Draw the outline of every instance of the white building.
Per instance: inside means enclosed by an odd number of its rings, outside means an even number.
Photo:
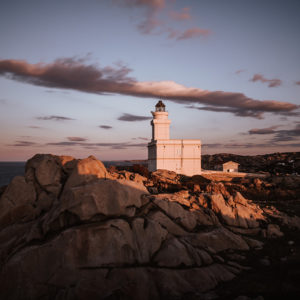
[[[238,172],[238,168],[239,164],[235,162],[231,161],[227,161],[229,162],[223,163],[223,172]]]
[[[158,169],[165,169],[190,176],[201,173],[201,140],[190,140],[170,139],[170,132],[169,128],[171,122],[168,118],[168,113],[165,109],[165,104],[160,100],[155,107],[156,108],[155,112],[151,112],[153,116],[153,120],[151,121],[152,129],[152,139],[148,146],[148,167],[149,171],[154,171]]]

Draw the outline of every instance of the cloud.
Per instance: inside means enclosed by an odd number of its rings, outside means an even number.
[[[16,141],[15,144],[10,145],[8,146],[21,147],[27,147],[37,145],[37,143],[28,141]]]
[[[0,104],[2,105],[7,104],[7,101],[4,99],[0,99]]]
[[[125,0],[125,5],[132,6],[138,6],[145,7],[152,10],[162,9],[165,5],[165,0]],[[124,0],[120,1],[124,3]]]
[[[263,83],[268,83],[268,87],[276,87],[282,85],[282,81],[281,80],[276,78],[272,79],[266,79],[263,75],[259,74],[254,74],[254,76],[249,80],[253,82],[260,81]]]
[[[168,39],[184,40],[188,39],[201,37],[209,35],[211,31],[207,29],[202,29],[197,27],[188,29],[184,31],[180,30],[176,30],[171,27],[169,21],[163,21],[158,17],[164,9],[168,9],[167,16],[173,21],[191,20],[190,7],[184,7],[178,12],[170,9],[168,4],[172,3],[165,0],[126,0],[124,1],[115,1],[121,5],[129,6],[131,8],[142,8],[144,11],[142,15],[141,20],[137,25],[137,28],[141,34],[154,34],[158,35],[167,34]]]
[[[300,85],[300,81],[296,81],[295,83],[296,85]]]
[[[199,28],[197,27],[193,27],[195,28],[191,28],[184,31],[175,30],[171,28],[167,28],[168,36],[169,39],[184,40],[188,39],[201,37],[205,37],[211,34],[212,33],[210,30],[206,29]]]
[[[99,128],[106,129],[106,130],[111,129],[114,127],[107,125],[99,125]]]
[[[190,8],[188,7],[184,7],[186,8],[181,8],[183,9],[179,12],[174,11],[170,11],[169,14],[171,18],[178,21],[187,20],[191,19],[190,10]]]
[[[203,144],[202,146],[205,148],[210,148],[215,149],[213,148],[238,149],[259,148],[263,148],[282,147],[287,147],[296,148],[300,147],[300,143],[290,143],[280,144],[274,143],[267,141],[269,142],[263,143],[226,143],[228,144],[215,143]]]
[[[274,126],[266,128],[256,129],[252,129],[248,131],[249,134],[254,135],[265,135],[272,134],[274,135],[271,141],[272,143],[288,141],[295,141],[299,139],[300,137],[300,124],[296,123],[295,127],[291,129],[279,130],[274,130],[280,126]]]
[[[242,117],[253,117],[259,119],[263,119],[263,112],[261,111],[257,111],[249,110],[241,108],[236,108],[220,107],[204,106],[200,107],[190,106],[185,106],[188,108],[206,111],[219,112],[232,113],[237,116]]]
[[[130,147],[128,148],[133,148],[137,147],[142,148],[147,147],[148,144],[146,143],[136,143],[132,144],[128,143],[124,143],[124,144],[127,148]]]
[[[86,138],[78,137],[68,137],[66,138],[70,141],[75,141],[80,142],[87,141],[87,139]]]
[[[38,117],[35,119],[42,120],[50,120],[59,121],[63,121],[76,120],[68,117],[53,115],[50,116]]]
[[[142,137],[138,137],[136,138],[132,138],[132,140],[142,140],[147,141],[150,139],[148,138]]]
[[[204,144],[203,147],[212,148],[240,148],[262,148],[271,147],[275,145],[268,143],[227,143],[223,144],[219,143],[213,143],[211,144]]]
[[[0,75],[16,80],[40,86],[68,89],[98,94],[114,94],[127,95],[144,98],[159,98],[163,95],[169,101],[185,105],[191,105],[193,109],[229,112],[239,116],[244,116],[258,118],[262,118],[264,112],[285,115],[298,115],[299,106],[291,103],[272,100],[266,100],[262,101],[250,98],[242,93],[218,91],[210,91],[192,87],[187,87],[172,81],[148,82],[140,82],[128,76],[131,69],[124,66],[110,67],[105,67],[101,68],[97,66],[85,64],[85,61],[73,58],[56,59],[53,63],[47,64],[40,63],[36,64],[30,64],[25,61],[15,60],[0,60]],[[40,117],[40,120],[74,120],[70,118],[58,116],[50,116],[46,117]]]
[[[202,147],[205,148],[219,148],[223,146],[223,144],[219,143],[209,143],[205,144],[202,144]]]
[[[148,17],[148,18],[137,26],[138,30],[143,34],[152,34],[156,28],[163,26],[163,22],[153,17]]]
[[[295,141],[300,139],[300,124],[297,124],[294,128],[287,130],[279,130],[275,132],[275,135],[273,139],[274,142],[292,141]]]
[[[51,93],[49,94],[54,93],[60,93],[66,94],[70,93],[66,91],[61,91],[49,90],[45,90],[46,93]]]
[[[246,71],[245,69],[240,69],[236,71],[235,70],[235,74],[239,74]]]
[[[270,126],[272,127],[257,129],[258,128],[251,129],[247,132],[252,135],[253,134],[263,135],[268,134],[273,134],[277,132],[274,129],[278,128],[278,126]]]
[[[16,60],[0,60],[0,75],[4,76],[11,79],[22,81],[37,85],[55,88],[63,88],[72,89],[89,92],[103,93],[108,92],[112,89],[114,84],[117,83],[121,86],[127,86],[134,80],[126,75],[132,70],[124,66],[119,66],[116,68],[110,67],[98,68],[94,65],[88,65],[80,59],[72,57],[74,58],[64,58],[55,60],[53,63],[47,64],[40,63],[36,64],[30,64],[24,61]]]
[[[153,117],[141,116],[135,115],[124,113],[123,115],[118,118],[118,120],[122,121],[126,121],[131,122],[140,121],[151,120],[152,118]]]
[[[257,148],[286,147],[290,147],[295,148],[300,147],[300,123],[296,123],[296,125],[294,128],[286,130],[274,130],[279,127],[279,125],[266,128],[262,128],[258,129],[255,128],[248,131],[248,134],[253,135],[274,135],[271,139],[266,141],[263,143],[231,143],[223,144],[219,143],[211,144],[205,144],[202,146],[209,148]],[[283,143],[287,141],[289,143]]]
[[[35,129],[41,129],[44,127],[36,126],[28,126],[28,128]]]
[[[178,40],[182,40],[199,37],[205,37],[211,34],[212,33],[211,30],[199,28],[198,27],[194,27],[186,30],[180,34],[175,38]]]
[[[140,8],[144,9],[144,14],[142,18],[142,20],[137,26],[138,30],[143,34],[151,34],[155,31],[154,30],[162,26],[163,26],[163,22],[157,19],[157,15],[165,6],[165,0],[127,0],[123,1],[115,1],[121,5],[129,6],[131,8]]]
[[[147,146],[147,143],[132,143],[128,142],[108,143],[91,143],[76,141],[62,141],[60,142],[52,142],[45,144],[48,146],[82,146],[86,148],[97,147],[108,147],[114,149],[125,149],[134,147],[143,148]]]

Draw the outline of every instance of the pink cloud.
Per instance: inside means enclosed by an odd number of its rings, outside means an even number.
[[[138,30],[143,34],[150,34],[154,33],[154,31],[158,28],[162,27],[163,26],[163,22],[157,19],[155,16],[151,15],[152,16],[149,16],[142,22],[137,25]]]
[[[257,135],[261,135],[272,134],[276,133],[275,129],[276,129],[280,126],[270,126],[272,127],[262,128],[254,128],[249,130],[248,133],[251,135],[255,134]]]
[[[194,27],[196,28],[191,28],[186,30],[178,35],[176,38],[178,40],[182,40],[194,38],[201,37],[205,37],[211,34],[212,33],[211,30],[198,28],[199,27]]]
[[[242,93],[218,91],[210,91],[192,87],[187,87],[172,81],[157,81],[140,82],[135,79],[128,76],[131,69],[124,66],[112,67],[105,67],[101,68],[94,65],[87,65],[83,61],[72,58],[59,59],[50,64],[30,64],[25,61],[15,60],[0,60],[0,75],[4,76],[8,78],[40,86],[67,89],[99,94],[106,93],[125,95],[129,95],[144,98],[159,98],[163,95],[167,100],[186,105],[192,105],[194,109],[233,113],[238,116],[243,116],[259,118],[266,112],[284,115],[298,115],[299,106],[291,103],[272,100],[266,100],[262,101],[250,98]],[[49,116],[45,118],[48,119],[58,118],[58,116]]]
[[[276,78],[272,79],[268,79],[263,76],[264,75],[258,74],[254,74],[254,76],[249,80],[253,82],[260,81],[263,83],[268,83],[268,87],[276,87],[282,85],[282,81],[281,80]]]
[[[238,69],[240,70],[235,71],[235,74],[239,74],[246,71],[247,70],[242,69]]]
[[[68,137],[66,138],[70,141],[82,142],[87,141],[87,139],[82,137]]]
[[[190,10],[190,8],[188,7],[183,8],[180,12],[173,11],[170,11],[169,14],[171,18],[178,21],[187,20],[191,19]]]
[[[120,4],[124,4],[131,7],[138,7],[146,9],[142,18],[143,19],[137,26],[138,30],[143,34],[150,34],[154,33],[155,29],[159,28],[159,27],[163,26],[163,22],[158,19],[157,16],[158,12],[162,10],[165,6],[165,0],[125,0],[125,2],[120,2]]]
[[[183,31],[181,30],[176,30],[170,26],[171,25],[166,26],[166,21],[162,21],[159,17],[161,12],[165,9],[169,10],[169,7],[167,7],[168,2],[164,0],[126,0],[121,1],[116,0],[120,5],[124,5],[135,8],[143,8],[144,10],[140,16],[140,20],[137,26],[138,31],[143,34],[153,34],[160,35],[167,34],[169,39],[183,40],[202,37],[211,34],[211,30],[196,27],[187,29]],[[173,20],[178,21],[191,19],[190,8],[188,7],[184,7],[178,12],[172,10],[167,12],[169,17]]]
[[[300,85],[300,81],[296,81],[295,83],[296,85]]]
[[[206,29],[196,28],[186,29],[188,30],[183,31],[175,30],[171,28],[168,28],[167,30],[168,34],[168,38],[170,39],[183,40],[190,39],[194,38],[205,37],[211,34],[211,31]]]
[[[154,9],[154,10],[158,9],[162,9],[165,5],[165,0],[125,0],[125,4],[131,6],[138,6],[145,7],[149,9]]]

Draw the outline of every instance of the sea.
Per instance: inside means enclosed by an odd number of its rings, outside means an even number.
[[[0,162],[0,187],[6,185],[8,185],[12,179],[16,176],[23,176],[25,172],[25,166],[26,162]],[[115,165],[122,166],[128,166],[133,164],[133,161],[103,161],[104,165],[107,167]]]
[[[4,185],[7,185],[15,176],[24,175],[25,171],[25,166],[26,162],[0,162],[0,187]]]

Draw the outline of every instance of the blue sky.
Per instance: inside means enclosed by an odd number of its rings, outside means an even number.
[[[49,153],[82,157],[92,154],[103,160],[132,159],[143,159],[147,157],[146,145],[151,137],[150,113],[159,97],[164,97],[171,122],[171,138],[198,138],[202,140],[204,153],[227,152],[241,154],[258,154],[282,151],[300,151],[299,97],[300,93],[300,2],[295,0],[276,1],[216,0],[211,1],[187,0],[114,0],[16,1],[4,1],[0,5],[0,160],[26,160],[36,153]]]

